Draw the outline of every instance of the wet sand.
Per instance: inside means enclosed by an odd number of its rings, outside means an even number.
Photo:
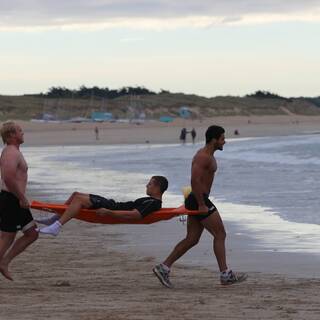
[[[42,236],[40,240],[14,261],[10,269],[16,281],[10,282],[1,278],[0,290],[1,300],[1,320],[68,319],[100,320],[107,319],[189,319],[319,319],[320,313],[318,290],[320,283],[320,279],[297,278],[281,275],[251,272],[247,282],[229,287],[222,287],[218,281],[218,273],[207,268],[184,265],[178,262],[173,271],[172,279],[176,288],[168,289],[160,285],[151,270],[156,261],[156,252],[152,255],[143,256],[128,252],[120,252],[114,249],[119,244],[125,245],[117,226],[101,226],[72,221],[57,238],[47,238]]]

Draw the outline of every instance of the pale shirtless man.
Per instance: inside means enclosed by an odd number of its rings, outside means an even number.
[[[160,264],[154,267],[153,271],[163,285],[170,288],[172,287],[169,277],[170,269],[174,262],[187,252],[191,248],[197,244],[205,228],[213,237],[213,248],[218,264],[220,272],[220,281],[222,285],[227,285],[242,281],[246,279],[246,274],[236,274],[228,268],[226,261],[225,244],[226,233],[219,212],[213,203],[209,200],[209,196],[213,182],[215,173],[217,170],[217,163],[213,153],[218,150],[222,151],[225,143],[225,131],[222,127],[216,126],[210,126],[206,132],[206,143],[204,147],[197,151],[192,161],[191,176],[191,183],[192,191],[185,200],[185,207],[190,210],[198,210],[204,213],[203,215],[192,216],[188,215],[187,230],[186,238],[179,242],[168,257]]]
[[[0,228],[1,232],[0,241],[0,273],[9,280],[13,280],[9,272],[8,267],[13,258],[22,252],[32,243],[38,238],[38,233],[36,230],[36,226],[29,208],[29,203],[26,197],[27,174],[28,166],[19,148],[24,141],[24,134],[20,126],[13,122],[5,122],[1,128],[1,135],[5,146],[2,151],[0,160],[1,174],[0,212]],[[15,240],[16,235],[19,230],[23,231],[23,236]]]

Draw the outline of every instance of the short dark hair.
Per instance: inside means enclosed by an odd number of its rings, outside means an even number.
[[[205,135],[206,139],[206,144],[210,143],[212,139],[216,139],[216,140],[220,138],[222,134],[226,133],[225,132],[224,128],[223,128],[219,126],[213,125],[207,128]]]
[[[168,186],[168,181],[166,177],[162,176],[152,176],[151,180],[152,179],[154,179],[158,185],[160,189],[161,193],[163,193],[167,190]]]

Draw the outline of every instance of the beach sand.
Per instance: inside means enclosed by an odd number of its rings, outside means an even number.
[[[192,267],[177,263],[173,270],[172,279],[176,288],[170,289],[162,287],[151,271],[156,261],[155,256],[142,256],[132,253],[119,252],[113,249],[116,245],[123,244],[122,235],[116,226],[102,226],[73,221],[63,231],[58,238],[48,238],[44,236],[26,252],[16,259],[11,268],[15,281],[11,282],[1,279],[0,289],[1,305],[0,320],[69,319],[98,320],[151,319],[272,319],[320,319],[319,294],[320,279],[296,278],[280,275],[251,272],[246,282],[228,287],[221,286],[218,281],[218,273],[203,267]],[[261,263],[267,263],[262,258]]]
[[[224,287],[219,284],[217,268],[214,256],[212,267],[199,265],[193,266],[178,261],[172,271],[173,290],[162,286],[152,272],[153,266],[164,258],[163,252],[169,253],[175,242],[159,251],[143,254],[126,241],[126,232],[138,232],[130,226],[95,225],[74,220],[64,227],[62,233],[56,238],[41,236],[39,240],[13,261],[10,270],[15,281],[11,282],[0,277],[0,320],[69,319],[85,320],[160,319],[287,319],[320,319],[319,294],[320,279],[312,277],[308,271],[299,273],[291,272],[301,261],[301,255],[279,255],[279,262],[282,266],[277,273],[277,258],[270,259],[268,254],[260,253],[250,268],[236,260],[249,261],[250,251],[238,251],[239,247],[246,248],[248,240],[236,238],[236,229],[226,226],[231,242],[227,240],[228,254],[232,263],[241,271],[249,271],[249,277],[245,283]],[[240,137],[291,134],[300,134],[317,131],[320,123],[320,117],[259,117],[250,119],[243,117],[221,118],[199,122],[193,121],[182,121],[172,124],[149,123],[142,125],[116,124],[100,124],[100,140],[96,141],[94,135],[94,124],[49,124],[21,123],[25,131],[26,145],[130,143],[145,143],[146,139],[153,143],[178,142],[179,132],[184,125],[189,129],[195,126],[201,139],[207,126],[213,123],[224,125],[229,132],[228,136],[233,138],[233,129],[239,129]],[[308,265],[312,264],[312,272],[316,271],[319,260],[305,260]],[[264,270],[276,270],[271,273]],[[274,268],[267,268],[272,263]]]

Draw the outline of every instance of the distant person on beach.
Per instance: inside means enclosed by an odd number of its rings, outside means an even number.
[[[194,145],[195,142],[196,134],[197,134],[195,129],[193,128],[190,133],[191,133],[192,141]]]
[[[183,143],[181,144],[185,144],[186,140],[187,131],[186,128],[183,128],[180,133],[180,141]]]
[[[5,122],[1,128],[1,136],[5,146],[2,151],[0,160],[1,174],[0,212],[0,228],[1,232],[0,243],[0,273],[9,280],[13,280],[8,269],[10,263],[15,257],[21,253],[38,238],[38,233],[36,230],[36,224],[29,209],[29,202],[25,195],[28,177],[27,172],[28,169],[27,164],[20,150],[20,146],[24,141],[24,134],[20,126],[13,122]],[[23,231],[23,236],[15,240],[16,235],[19,230]]]
[[[224,285],[229,285],[246,279],[246,274],[237,274],[228,268],[226,261],[225,242],[226,234],[222,220],[218,211],[214,204],[209,200],[209,196],[213,182],[215,173],[217,170],[217,163],[213,153],[218,150],[222,151],[225,143],[225,131],[222,127],[216,126],[210,126],[206,132],[206,143],[204,147],[199,149],[193,158],[191,172],[191,186],[192,190],[185,200],[185,207],[190,210],[198,210],[204,213],[201,215],[193,216],[189,215],[187,219],[187,234],[185,238],[177,244],[168,257],[161,263],[153,268],[153,271],[163,285],[169,288],[173,287],[169,278],[170,270],[173,264],[190,249],[197,244],[203,232],[204,228],[213,236],[213,247],[220,271],[220,282]]]
[[[99,140],[99,128],[96,126],[94,130],[95,132],[95,136],[96,140]]]
[[[234,131],[234,135],[239,135],[239,133],[238,129],[235,129]]]
[[[38,219],[37,222],[48,225],[48,226],[40,229],[39,232],[45,234],[57,236],[60,231],[62,226],[77,215],[81,209],[96,209],[98,214],[103,215],[108,215],[113,217],[131,220],[138,220],[142,219],[151,213],[162,208],[162,196],[168,187],[168,180],[162,176],[152,176],[146,187],[146,193],[148,197],[139,198],[134,201],[122,202],[117,202],[112,199],[107,199],[97,195],[74,192],[66,202],[68,208],[61,217],[59,215],[55,215],[47,219]]]

